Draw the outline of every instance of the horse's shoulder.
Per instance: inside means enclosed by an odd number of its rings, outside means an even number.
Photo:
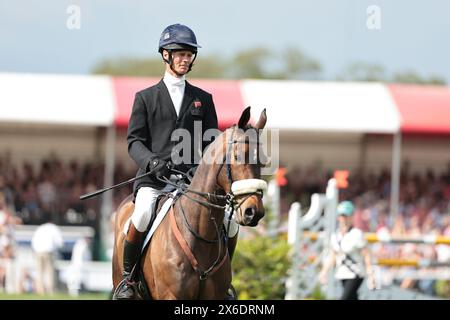
[[[131,205],[135,205],[134,204],[133,200],[134,196],[135,195],[131,194],[129,195],[119,204],[118,209],[119,210],[123,207]]]
[[[116,219],[122,220],[122,218],[126,218],[131,214],[134,209],[134,201],[133,203],[134,196],[135,195],[131,194],[125,198],[119,205],[117,208],[116,213]]]

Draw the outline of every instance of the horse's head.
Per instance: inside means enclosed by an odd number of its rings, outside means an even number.
[[[244,226],[256,226],[259,220],[264,216],[265,212],[262,200],[263,192],[267,189],[267,185],[265,181],[261,179],[261,166],[259,130],[263,129],[266,123],[267,119],[265,110],[261,112],[260,118],[255,126],[247,125],[250,118],[250,106],[243,111],[237,126],[235,125],[227,129],[222,136],[224,160],[218,173],[217,182],[220,187],[234,198],[234,217],[235,221]]]

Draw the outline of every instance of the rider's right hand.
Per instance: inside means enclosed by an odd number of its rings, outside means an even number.
[[[153,175],[158,178],[164,177],[169,178],[171,173],[170,168],[169,170],[168,162],[160,158],[153,158],[150,162],[147,169],[147,172],[152,171]]]

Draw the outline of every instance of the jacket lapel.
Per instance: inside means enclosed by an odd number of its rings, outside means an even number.
[[[167,88],[162,79],[158,84],[159,92],[159,99],[160,107],[164,108],[164,106],[168,106],[169,109],[173,117],[173,118],[177,118],[177,116],[176,111],[169,93]]]
[[[190,109],[189,108],[191,105],[194,99],[194,94],[192,86],[186,81],[185,91],[184,94],[182,104],[180,110],[179,117],[177,118],[181,119],[186,111]]]

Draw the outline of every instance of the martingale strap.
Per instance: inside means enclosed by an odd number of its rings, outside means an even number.
[[[170,222],[172,230],[180,246],[190,262],[192,267],[200,276],[200,280],[206,280],[207,276],[213,274],[222,266],[225,261],[227,256],[227,252],[226,251],[220,263],[215,266],[212,270],[204,272],[199,269],[199,264],[188,244],[182,235],[177,225],[174,214],[173,206],[171,206],[169,214]]]

